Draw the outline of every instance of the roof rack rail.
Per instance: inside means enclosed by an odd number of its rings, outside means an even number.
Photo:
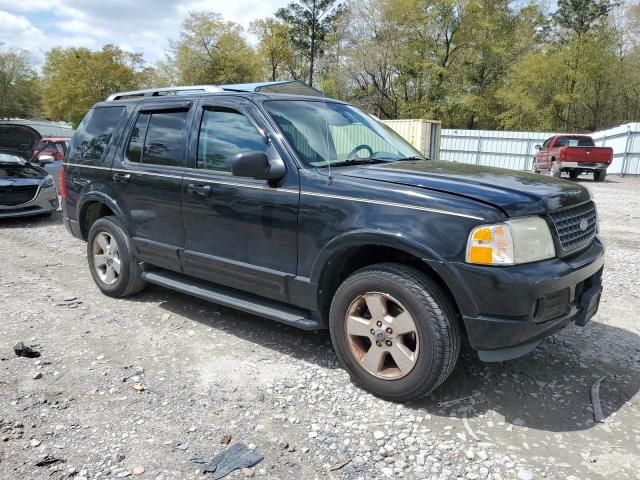
[[[188,95],[194,93],[217,93],[225,91],[221,88],[214,85],[197,85],[193,86],[170,87],[148,89],[114,93],[105,100],[108,101],[123,100],[147,97],[163,96],[182,95]]]

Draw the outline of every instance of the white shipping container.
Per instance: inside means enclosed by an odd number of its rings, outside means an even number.
[[[406,140],[413,146],[428,158],[437,160],[439,159],[440,143],[441,121],[418,119],[408,119],[406,120],[383,120],[383,122]]]

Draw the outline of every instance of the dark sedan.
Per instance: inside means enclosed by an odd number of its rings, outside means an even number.
[[[49,215],[57,209],[59,205],[54,179],[49,173],[42,168],[27,162],[18,156],[0,153],[0,218],[36,215]]]

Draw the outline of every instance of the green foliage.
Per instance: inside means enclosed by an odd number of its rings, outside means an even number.
[[[0,43],[0,119],[14,117],[28,117],[36,116],[40,106],[39,91],[39,81],[34,70],[30,64],[27,52],[22,50],[8,47]]]
[[[316,61],[324,54],[326,37],[331,32],[344,10],[336,0],[297,0],[276,11],[275,16],[289,26],[289,38],[296,51],[307,61],[308,71],[304,78],[312,86]]]
[[[182,26],[181,32],[165,59],[151,68],[144,65],[142,56],[127,53],[112,45],[97,53],[84,49],[53,49],[48,53],[42,80],[43,106],[48,117],[77,122],[91,105],[114,91],[153,86],[238,83],[265,80],[300,79],[315,84],[330,96],[355,103],[381,118],[431,118],[443,121],[444,127],[493,129],[586,131],[601,129],[640,119],[640,4],[635,0],[620,8],[613,0],[559,0],[555,13],[547,14],[536,0],[526,3],[507,0],[346,0],[346,4],[334,0],[298,0],[275,12],[275,17],[256,20],[249,27],[258,44],[252,48],[242,27],[212,12],[190,12]],[[0,114],[37,110],[38,80],[24,53],[0,48]],[[16,65],[14,79],[7,82],[8,65]]]
[[[295,54],[293,45],[291,41],[291,26],[272,18],[266,18],[257,20],[251,23],[250,30],[259,39],[258,54],[263,60],[264,68],[270,80],[274,81],[289,77],[292,71],[295,71],[294,60]]]
[[[179,40],[173,43],[172,50],[179,83],[186,85],[203,84],[217,84],[247,82],[258,80],[260,67],[258,56],[243,37],[243,27],[233,22],[225,21],[220,14],[209,12],[190,12],[188,16],[183,23]]]
[[[94,103],[103,100],[112,93],[145,87],[149,84],[151,74],[150,70],[143,68],[142,56],[124,51],[118,47],[106,44],[100,51],[94,51],[84,48],[54,48],[47,53],[43,69],[42,90],[42,99],[45,115],[54,120],[64,120],[70,122],[75,126]]]
[[[560,28],[568,31],[572,34],[584,34],[600,24],[604,20],[606,20],[613,8],[619,4],[619,2],[608,0],[558,0],[558,10],[552,15],[553,22]]]

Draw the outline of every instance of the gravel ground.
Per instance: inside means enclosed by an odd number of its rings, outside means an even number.
[[[465,352],[451,378],[430,399],[403,405],[382,401],[351,385],[346,373],[338,367],[326,332],[303,332],[153,286],[127,301],[101,296],[87,270],[84,244],[67,234],[57,213],[50,219],[0,220],[0,479],[118,478],[135,477],[160,480],[211,478],[193,458],[210,457],[239,441],[263,454],[265,459],[252,469],[237,471],[226,478],[310,478],[555,479],[638,478],[640,434],[640,342],[636,317],[640,304],[640,179],[609,178],[605,184],[582,181],[594,192],[601,216],[601,234],[608,246],[603,302],[599,313],[585,329],[572,326],[547,340],[526,358],[499,364],[482,364],[472,352]],[[593,382],[605,375],[600,390],[605,422],[594,423],[589,391]],[[20,340],[42,352],[42,357],[33,359],[15,357],[12,347]]]

